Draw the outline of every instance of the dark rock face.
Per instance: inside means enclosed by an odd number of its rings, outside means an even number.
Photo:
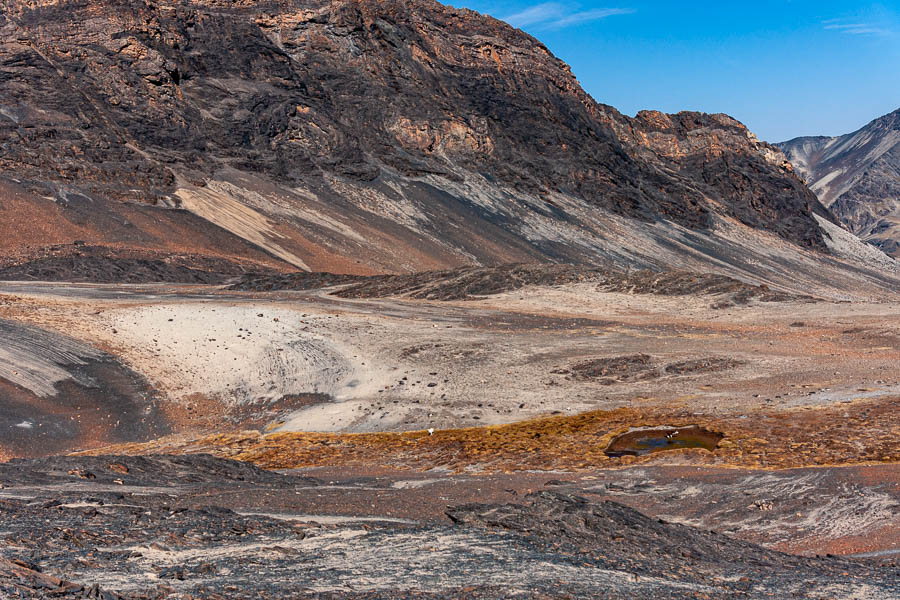
[[[803,137],[779,144],[802,176],[808,180],[811,188],[842,223],[864,240],[868,241],[895,258],[900,257],[900,162],[900,109],[875,120],[856,132],[837,137]]]
[[[40,1],[3,0],[0,28],[0,171],[38,188],[49,184],[75,187],[90,196],[177,206],[176,190],[230,173],[251,174],[288,189],[300,184],[312,188],[347,181],[389,192],[385,183],[406,182],[419,188],[420,202],[451,211],[451,218],[434,213],[442,221],[482,219],[503,233],[489,233],[496,248],[464,253],[482,260],[573,257],[577,253],[513,236],[518,225],[479,208],[474,215],[443,205],[447,200],[423,179],[458,182],[474,175],[503,190],[549,199],[543,215],[566,223],[578,218],[553,205],[552,194],[564,194],[620,215],[647,221],[667,220],[697,231],[711,227],[714,213],[774,233],[796,244],[824,250],[824,240],[813,214],[831,218],[776,149],[756,141],[742,124],[724,115],[642,113],[631,119],[587,96],[567,67],[535,39],[496,20],[424,0],[352,1],[293,0],[277,3],[201,1],[160,6],[150,2]],[[448,223],[440,223],[428,236],[452,240]]]
[[[802,558],[771,551],[718,534],[650,518],[628,507],[611,501],[591,502],[581,497],[548,491],[527,495],[525,504],[492,505],[472,504],[450,509],[447,514],[456,524],[526,535],[540,547],[584,558],[602,555],[605,568],[630,568],[640,577],[658,577],[669,582],[690,580],[706,583],[715,571],[717,580],[725,585],[719,593],[729,595],[766,595],[765,589],[774,589],[781,573],[797,573],[797,579],[791,582],[783,578],[781,585],[792,587],[819,586],[840,574],[845,561]],[[786,587],[779,592],[790,595]],[[666,597],[667,591],[659,590]]]
[[[548,492],[531,493],[518,504],[468,504],[448,510],[452,522],[376,519],[319,522],[296,510],[320,503],[323,492],[338,484],[343,496],[361,494],[374,485],[391,485],[373,478],[320,481],[313,478],[267,472],[244,464],[195,454],[181,457],[60,457],[0,464],[0,521],[4,543],[0,549],[0,595],[4,598],[142,600],[185,597],[219,599],[283,598],[454,599],[638,598],[659,600],[697,595],[709,597],[897,597],[898,583],[892,567],[836,558],[814,559],[787,555],[700,529],[658,521],[616,502],[592,502],[571,494]]]
[[[429,300],[464,300],[517,290],[529,285],[549,286],[588,282],[597,284],[598,291],[677,296],[694,294],[718,296],[715,308],[723,308],[752,301],[773,302],[792,300],[812,300],[812,298],[773,291],[764,286],[753,286],[729,277],[681,271],[656,272],[647,270],[622,272],[617,269],[564,265],[530,264],[515,264],[493,267],[466,267],[443,271],[427,271],[413,274],[365,276],[339,275],[326,273],[246,274],[227,288],[236,291],[300,291],[344,286],[333,294],[346,298],[379,298],[397,296]]]
[[[35,280],[40,281],[62,281],[104,283],[128,283],[167,282],[209,284],[218,284],[227,281],[228,276],[222,272],[202,270],[181,265],[175,265],[159,260],[133,259],[116,259],[104,257],[78,256],[41,259],[0,270],[0,280],[17,281]],[[221,266],[233,268],[229,263]]]

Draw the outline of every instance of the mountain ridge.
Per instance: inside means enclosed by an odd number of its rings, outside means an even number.
[[[836,137],[801,137],[779,144],[799,172],[809,180],[810,187],[818,196],[851,231],[895,257],[900,256],[900,109],[875,119],[855,132]]]
[[[536,39],[495,19],[431,2],[294,0],[277,3],[229,2],[152,3],[4,0],[0,17],[0,86],[6,100],[0,111],[0,172],[12,185],[65,207],[74,202],[105,204],[103,211],[118,213],[127,205],[141,204],[164,220],[181,209],[262,252],[253,260],[271,267],[367,274],[518,262],[610,263],[651,268],[704,266],[759,278],[783,277],[779,259],[742,256],[747,235],[766,247],[771,233],[787,242],[788,262],[801,262],[805,247],[818,254],[835,253],[824,224],[835,220],[796,176],[779,149],[758,141],[743,125],[727,115],[640,113],[632,119],[592,99],[580,86],[569,68]],[[188,233],[167,241],[205,255],[217,253],[216,244],[197,245]],[[121,236],[108,243],[139,243]]]

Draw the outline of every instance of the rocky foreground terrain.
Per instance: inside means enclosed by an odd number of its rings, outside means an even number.
[[[886,598],[900,595],[896,567],[890,560],[791,556],[712,531],[650,518],[621,503],[603,497],[616,494],[618,475],[614,471],[563,483],[545,476],[484,478],[375,475],[324,479],[300,473],[277,474],[229,461],[194,455],[183,457],[138,458],[114,456],[18,461],[0,465],[3,555],[0,561],[0,591],[10,598],[510,598],[859,597]],[[481,496],[503,501],[445,506],[448,486],[485,486]],[[750,503],[755,497],[742,495],[741,502]]]

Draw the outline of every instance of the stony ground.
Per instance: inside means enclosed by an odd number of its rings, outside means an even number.
[[[447,478],[440,482],[414,475],[389,474],[322,478],[302,473],[271,473],[245,464],[195,455],[184,457],[129,457],[57,458],[0,464],[0,537],[0,589],[8,597],[41,598],[506,598],[719,598],[728,597],[883,598],[900,597],[900,583],[892,566],[868,559],[790,556],[719,533],[649,517],[618,502],[583,495],[597,493],[597,486],[533,476],[509,479]],[[385,515],[384,507],[366,503],[376,496],[393,496],[393,506],[405,508],[403,517]],[[482,503],[464,502],[483,485]],[[469,491],[450,498],[449,484]]]

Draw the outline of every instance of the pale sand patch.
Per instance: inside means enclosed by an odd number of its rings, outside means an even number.
[[[352,430],[365,427],[366,416],[360,411],[371,404],[366,401],[347,401],[327,404],[320,404],[301,409],[292,413],[276,431],[334,432]],[[387,424],[395,424],[406,414],[399,409],[394,417]]]
[[[317,393],[343,399],[371,393],[380,384],[370,381],[373,372],[358,358],[359,352],[336,341],[323,326],[324,315],[304,316],[290,308],[198,303],[172,303],[108,311],[101,335],[120,349],[122,358],[141,372],[158,388],[176,400],[195,394],[221,398],[225,403],[234,404],[277,400],[288,395]]]

